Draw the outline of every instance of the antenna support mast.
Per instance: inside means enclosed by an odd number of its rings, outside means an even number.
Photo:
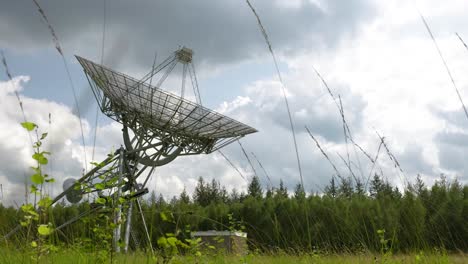
[[[112,197],[114,202],[124,198],[129,205],[128,213],[131,214],[133,207],[132,203],[136,201],[138,210],[143,217],[138,197],[148,192],[146,185],[155,167],[163,166],[181,156],[209,154],[249,134],[258,132],[253,128],[202,106],[193,64],[193,51],[185,46],[176,51],[160,64],[139,80],[113,70],[78,56],[76,56],[84,71],[102,113],[114,120],[122,124],[123,146],[104,160],[78,180],[68,179],[63,184],[64,191],[53,200],[52,205],[64,197],[71,203],[78,203],[84,194],[95,193],[102,197],[107,190],[107,196]],[[165,80],[178,63],[182,64],[182,87],[180,96],[166,91],[161,88]],[[120,252],[119,242],[121,238],[121,204],[117,203],[114,219],[117,226],[114,232],[114,250]],[[192,102],[184,98],[186,77],[188,71],[197,103]],[[131,227],[130,216],[128,216],[124,235],[124,251],[128,250]],[[20,225],[4,236],[5,240],[22,227]],[[142,184],[136,181],[143,175],[147,175],[146,179]],[[59,227],[61,228],[78,220],[73,219]],[[146,81],[152,79],[158,80],[154,86]],[[82,188],[82,184],[88,184],[91,188]],[[98,183],[102,183],[99,188],[93,188]],[[146,236],[149,240],[146,226]]]

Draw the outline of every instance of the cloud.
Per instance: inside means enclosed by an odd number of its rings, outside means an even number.
[[[461,177],[462,180],[466,180],[466,175],[468,172],[468,167],[465,161],[468,156],[468,121],[462,109],[457,110],[459,111],[435,111],[436,115],[445,121],[446,124],[444,128],[438,132],[434,137],[434,141],[438,149],[438,155],[440,163],[440,167],[445,171],[442,172],[454,174],[458,177]]]
[[[467,130],[468,128],[468,120],[464,112],[461,108],[454,110],[445,110],[435,107],[431,107],[430,109],[434,116],[444,121],[446,127],[450,128],[450,129],[459,131],[462,130]]]
[[[223,113],[248,124],[256,128],[260,132],[248,136],[242,140],[249,155],[252,151],[261,161],[269,175],[274,186],[277,186],[282,178],[288,188],[292,189],[300,180],[291,132],[284,100],[279,83],[270,79],[256,81],[246,88],[245,97],[239,97],[231,102],[224,102],[221,107]],[[342,122],[337,107],[328,95],[319,97],[314,95],[319,93],[323,94],[324,90],[320,91],[319,82],[313,75],[293,72],[287,76],[287,94],[294,121],[306,190],[320,191],[334,173],[331,165],[327,163],[305,130],[306,125],[311,128],[312,132],[320,137],[322,144],[340,171],[346,172],[345,166],[337,154],[345,150]],[[362,99],[348,90],[343,99],[345,104],[350,106],[348,120],[351,128],[357,133],[361,131],[362,116],[365,106]],[[239,163],[253,175],[249,164],[237,144],[232,144],[225,152],[231,158]],[[264,187],[269,184],[262,170],[255,160],[251,158]],[[338,87],[337,91],[345,91],[346,89],[332,82],[331,85]]]
[[[423,154],[423,150],[424,150],[423,146],[415,144],[408,144],[403,152],[399,156],[399,160],[401,163],[401,167],[405,168],[405,172],[410,175],[422,174],[429,175],[434,175],[433,167],[434,169],[434,164],[430,164],[425,158]]]
[[[72,114],[70,108],[64,105],[46,100],[35,99],[21,96],[27,121],[33,122],[39,126],[38,135],[49,133],[41,148],[52,153],[47,166],[43,171],[56,179],[59,185],[67,177],[80,175],[83,166],[82,148],[79,142],[80,134],[78,118]],[[32,171],[29,167],[35,165],[31,156],[33,152],[31,143],[38,139],[34,132],[29,133],[21,125],[23,118],[17,99],[14,93],[15,91],[20,93],[24,85],[29,81],[29,77],[19,76],[8,82],[0,82],[0,121],[0,136],[3,140],[0,145],[0,153],[2,153],[0,161],[0,176],[4,178],[3,186],[9,190],[17,189],[24,184],[26,178],[28,183]],[[10,201],[23,202],[24,192],[11,192]],[[89,130],[89,125],[84,121],[84,130],[86,134]],[[49,124],[49,113],[51,122]]]
[[[160,54],[168,54],[180,45],[185,45],[194,49],[196,53],[197,63],[214,66],[233,63],[254,58],[266,54],[265,45],[259,31],[254,17],[244,1],[212,1],[208,0],[196,1],[141,1],[137,3],[120,0],[107,2],[106,17],[106,51],[126,40],[129,48],[113,50],[114,57],[124,57],[126,67],[133,69],[140,67],[146,70],[152,63],[154,51]],[[283,1],[262,1],[252,1],[266,26],[277,51],[292,53],[311,48],[328,48],[336,46],[344,36],[354,34],[362,23],[374,16],[374,7],[370,0],[352,0],[344,2],[337,0],[324,2],[320,1],[297,1],[295,7],[284,8]],[[39,1],[58,35],[66,51],[70,54],[80,54],[92,58],[99,58],[102,36],[104,16],[103,2],[89,0],[68,2],[56,1]],[[22,1],[12,1],[2,4],[0,11],[0,45],[16,51],[32,51],[46,47],[51,47],[51,37],[32,2]],[[106,59],[109,64],[113,58]]]
[[[354,174],[366,179],[372,166],[366,157],[351,144],[344,141],[342,122],[337,107],[315,74],[312,66],[321,72],[336,96],[340,95],[354,140],[374,158],[380,142],[375,131],[383,135],[391,151],[399,161],[404,172],[399,172],[383,148],[373,172],[382,172],[391,182],[401,186],[419,172],[429,182],[441,172],[460,177],[465,183],[467,168],[464,162],[468,156],[468,124],[441,61],[412,4],[404,2],[371,4],[366,1],[297,1],[252,1],[263,20],[278,56],[295,126],[306,191],[321,191],[335,172],[305,131],[305,126],[309,127],[342,175],[347,177],[349,173],[338,153],[346,159],[349,152]],[[254,18],[243,1],[164,1],[143,1],[136,5],[127,1],[113,1],[108,7],[106,52],[116,54],[105,61],[129,72],[138,72],[152,64],[154,51],[164,55],[180,44],[194,48],[198,64],[203,64],[204,72],[222,74],[224,65],[244,64],[248,60],[262,61],[268,54]],[[290,190],[300,181],[289,123],[280,84],[275,76],[268,75],[245,84],[234,99],[220,103],[216,110],[256,128],[259,132],[241,139],[248,154],[255,153],[270,176],[273,185],[277,186],[281,178]],[[38,122],[41,128],[50,131],[49,145],[53,152],[52,171],[61,178],[80,175],[83,161],[78,120],[69,107],[53,102],[24,97],[27,118]],[[43,6],[68,52],[98,59],[102,30],[102,5],[89,1],[62,2],[44,1]],[[179,157],[173,163],[157,169],[149,187],[169,197],[180,193],[183,188],[192,191],[199,176],[218,180],[229,189],[245,190],[247,183],[218,153],[191,157]],[[13,91],[21,89],[28,78],[18,77],[11,83],[2,83],[0,114],[0,137],[13,139],[0,143],[0,150],[10,154],[1,163],[0,180],[8,181],[17,194],[14,199],[21,201],[22,179],[31,155],[27,135],[19,125],[21,115]],[[434,8],[438,2],[417,3],[429,22],[465,101],[468,84],[466,52],[451,32],[456,30],[463,36],[468,36],[468,31],[458,25],[468,23],[467,18],[461,12],[467,1],[455,1],[453,5]],[[50,37],[33,6],[17,1],[8,4],[8,8],[0,8],[0,44],[16,52],[32,53],[50,46]],[[113,148],[121,145],[121,124],[107,123],[99,126],[95,160],[101,160]],[[222,149],[248,180],[254,174],[237,143]],[[91,126],[85,121],[88,162],[92,151]],[[264,187],[268,181],[256,161],[252,160]],[[47,112],[52,112],[52,127],[48,129]],[[113,48],[114,43],[129,42],[121,47]]]
[[[454,171],[463,176],[466,174],[468,168],[466,165],[465,159],[468,154],[468,150],[463,146],[447,144],[442,144],[444,145],[439,146],[439,156],[442,167],[450,171]]]

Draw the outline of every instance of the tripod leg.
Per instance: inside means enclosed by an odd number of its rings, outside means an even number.
[[[121,204],[118,204],[118,207],[116,213],[115,211],[114,223],[116,224],[116,228],[114,230],[114,248],[116,253],[120,253],[120,248],[119,241],[121,237],[121,223],[120,225],[121,220],[122,208]],[[124,150],[122,146],[119,151],[119,182],[118,186],[117,194],[115,197],[115,203],[119,203],[119,199],[121,195],[121,187],[120,187],[123,180],[124,168]]]
[[[134,202],[130,201],[129,206],[127,213],[126,226],[124,240],[124,253],[126,253],[128,252],[129,240],[131,227],[131,223],[133,207],[133,203]]]
[[[137,207],[139,212],[142,219],[143,224],[145,231],[148,242],[148,244],[150,248],[152,254],[154,257],[154,253],[152,244],[150,234],[149,234],[147,226],[143,213],[139,199],[137,197],[136,201]]]

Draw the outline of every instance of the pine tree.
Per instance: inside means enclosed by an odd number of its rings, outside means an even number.
[[[206,206],[210,204],[211,200],[210,201],[211,191],[210,185],[205,183],[204,179],[200,176],[199,179],[193,195],[193,201],[198,204],[202,206]]]
[[[185,186],[182,192],[179,197],[180,202],[184,203],[185,204],[189,204],[190,202],[190,198],[187,193],[186,190]]]
[[[157,201],[156,194],[154,190],[152,190],[150,195],[149,202],[150,205],[153,206],[155,205]]]
[[[362,181],[363,180],[357,179],[356,178],[355,192],[357,195],[362,196],[365,194],[364,185]]]
[[[220,201],[221,199],[221,190],[220,183],[214,179],[212,179],[211,184],[212,185],[207,185],[208,189],[209,196],[208,199],[210,202],[214,202],[216,203]]]
[[[162,194],[160,194],[156,202],[159,207],[163,206],[167,203],[166,202]]]
[[[255,175],[252,179],[248,186],[248,194],[249,196],[257,198],[261,198],[263,195],[263,193],[258,176]]]
[[[426,195],[427,193],[427,189],[422,179],[420,174],[418,174],[416,180],[415,184],[413,186],[414,191],[415,191],[418,196]]]
[[[329,196],[335,198],[337,196],[338,190],[337,192],[337,187],[335,181],[335,177],[333,176],[331,180],[329,185],[325,187],[325,193]]]
[[[305,196],[305,192],[301,184],[299,183],[298,183],[295,188],[294,194],[294,198],[299,200],[304,199],[306,195]]]
[[[226,203],[230,202],[229,201],[229,196],[227,190],[225,186],[222,186],[222,187],[220,191],[220,198],[221,202]]]
[[[383,190],[383,186],[384,184],[381,178],[378,174],[375,174],[370,184],[370,186],[369,188],[371,197],[372,197],[376,198],[378,194],[382,192]]]
[[[268,199],[269,198],[273,197],[275,189],[274,191],[274,188],[270,187],[272,188],[269,188],[267,189],[265,197]]]
[[[279,187],[276,191],[276,196],[282,198],[288,198],[288,191],[286,187],[285,187],[283,182],[280,178],[280,183]]]
[[[351,181],[351,178],[342,178],[341,181],[340,185],[338,189],[338,194],[343,197],[349,198],[351,197],[353,193],[353,189]]]
[[[231,203],[241,202],[240,201],[240,195],[237,190],[238,189],[234,188],[231,191],[230,196],[229,194],[229,199]]]

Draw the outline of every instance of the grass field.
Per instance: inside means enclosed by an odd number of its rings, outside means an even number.
[[[445,255],[447,254],[427,253],[387,256],[373,255],[369,254],[357,255],[307,255],[295,256],[283,254],[271,255],[224,256],[224,255],[195,257],[185,256],[177,256],[169,262],[173,264],[192,263],[246,263],[259,264],[264,263],[283,264],[292,263],[296,264],[305,263],[321,263],[325,264],[330,263],[432,263],[468,263],[468,256],[462,253]],[[62,250],[58,253],[55,253],[43,256],[39,262],[32,259],[30,254],[11,250],[1,249],[0,263],[10,264],[17,263],[65,263],[69,264],[100,263],[97,259],[96,255],[84,253],[74,250]],[[112,263],[132,264],[135,263],[164,263],[162,258],[154,257],[141,253],[133,253],[125,255],[117,255],[113,257]],[[103,263],[111,263],[110,257]]]

